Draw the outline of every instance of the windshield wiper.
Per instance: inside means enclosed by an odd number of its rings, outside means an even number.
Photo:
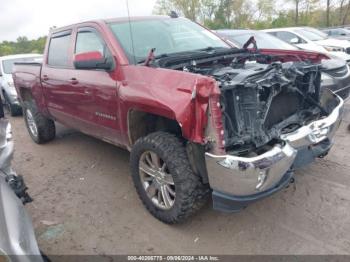
[[[207,48],[193,50],[185,51],[170,53],[164,53],[154,56],[154,52],[156,51],[151,52],[153,48],[151,49],[149,54],[147,57],[147,58],[139,60],[138,63],[146,63],[149,58],[150,54],[152,53],[153,55],[152,60],[170,57],[182,56],[186,56],[190,54],[200,54],[207,53],[209,54],[214,53],[219,50],[223,50],[228,49],[226,50],[230,50],[233,48],[218,47],[214,47],[208,46],[210,47],[205,47]]]
[[[145,66],[149,66],[150,64],[151,63],[152,63],[155,58],[154,54],[156,49],[157,48],[151,48],[151,50],[150,50],[148,55],[146,59],[144,64]]]
[[[153,60],[158,59],[169,57],[182,56],[183,56],[194,53],[202,53],[202,51],[198,50],[194,50],[190,51],[186,51],[171,53],[163,53],[159,55],[154,56],[153,59]],[[138,63],[144,63],[146,64],[147,59],[148,59],[150,54],[149,54],[147,58],[144,59],[138,60]],[[153,50],[151,48],[151,50],[150,52]],[[154,55],[154,52],[153,53]]]
[[[208,46],[208,47],[200,49],[197,50],[200,51],[215,51],[219,49],[226,49],[223,47],[216,47]]]

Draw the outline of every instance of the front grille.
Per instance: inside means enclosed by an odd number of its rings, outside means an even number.
[[[346,66],[343,66],[339,68],[328,70],[325,71],[325,73],[326,73],[333,77],[337,77],[337,78],[346,76],[348,73],[348,66],[344,65]]]
[[[350,54],[350,47],[349,47],[347,48],[346,49],[346,53]]]

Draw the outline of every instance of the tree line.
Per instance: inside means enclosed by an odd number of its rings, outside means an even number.
[[[227,28],[244,28],[259,29],[294,26],[302,26],[325,27],[345,25],[350,23],[350,0],[267,0],[157,0],[154,10],[154,14],[168,14],[172,10],[192,20],[199,22],[212,29]]]
[[[10,55],[13,54],[34,53],[43,53],[46,41],[46,36],[40,37],[38,39],[30,40],[29,41],[27,37],[23,36],[24,37],[18,37],[16,41],[4,41],[0,43],[0,56]]]
[[[168,14],[172,11],[176,11],[181,15],[195,21],[199,22],[212,29],[227,28],[241,28],[262,29],[269,28],[306,25],[316,27],[326,27],[350,24],[350,0],[247,0],[157,0],[153,13],[156,14]],[[26,36],[17,37],[17,41],[4,41],[0,43],[0,56],[24,53],[42,53],[44,49],[46,40],[45,36],[30,41]],[[284,5],[282,9],[279,5]]]

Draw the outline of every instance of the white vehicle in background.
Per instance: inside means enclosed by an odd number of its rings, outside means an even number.
[[[331,38],[326,34],[321,31],[311,27],[291,27],[289,28],[279,28],[263,30],[263,31],[273,35],[286,42],[295,45],[300,48],[306,50],[320,52],[333,55],[346,61],[350,64],[350,41]]]
[[[0,57],[0,84],[1,92],[0,94],[3,100],[5,105],[7,105],[11,115],[12,116],[20,115],[22,112],[21,106],[18,100],[17,95],[12,76],[12,70],[14,63],[19,62],[40,62],[42,59],[42,55],[38,54],[20,54],[14,55],[4,56]]]

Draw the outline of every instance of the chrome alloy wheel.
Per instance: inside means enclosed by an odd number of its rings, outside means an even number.
[[[175,191],[175,187],[172,175],[170,174],[165,162],[154,152],[150,151],[145,151],[141,156],[139,162],[139,173],[142,185],[149,199],[159,208],[164,210],[168,210],[172,208],[175,202],[176,195]]]
[[[32,114],[30,110],[28,109],[26,109],[26,118],[29,129],[31,133],[34,137],[37,137],[38,135],[38,131],[36,123]]]

